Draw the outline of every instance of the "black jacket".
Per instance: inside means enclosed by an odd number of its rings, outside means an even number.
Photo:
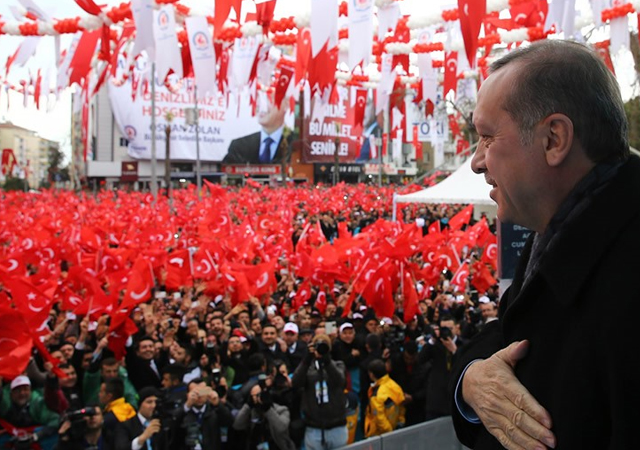
[[[346,385],[346,380],[344,364],[340,361],[334,361],[326,355],[320,363],[316,361],[310,353],[295,370],[292,381],[294,389],[302,388],[302,415],[307,426],[324,429],[329,429],[346,424],[346,397],[344,392]],[[320,385],[321,381],[326,383],[327,389],[320,402],[317,395],[316,384]],[[317,364],[321,364],[322,370],[318,370]]]
[[[525,267],[530,255],[533,234],[524,250],[511,287],[502,296],[499,311],[499,321],[490,322],[463,350],[455,369],[454,383],[469,362],[477,358],[485,358],[514,341],[528,339],[530,343],[527,356],[516,365],[515,376],[551,415],[558,450],[585,449],[629,449],[638,447],[637,426],[640,421],[640,391],[637,386],[640,375],[640,355],[635,347],[640,292],[632,288],[640,270],[640,237],[640,159],[634,156],[621,167],[613,179],[599,191],[590,194],[588,207],[561,227],[557,240],[539,260],[539,270],[532,274],[528,283],[523,286]],[[468,423],[453,406],[454,423],[458,437],[466,446],[477,449],[495,449],[502,448],[483,426]]]
[[[119,424],[116,427],[115,440],[113,448],[115,450],[131,450],[132,441],[144,432],[144,427],[137,415]],[[161,450],[166,448],[166,436],[162,436],[162,430],[151,437],[151,445],[153,450]],[[146,443],[142,446],[142,450],[146,450],[147,448]]]

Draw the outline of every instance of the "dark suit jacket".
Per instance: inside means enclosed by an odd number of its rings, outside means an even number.
[[[117,425],[116,429],[115,438],[114,450],[131,450],[132,441],[143,433],[144,427],[139,418],[138,414],[130,419]],[[160,435],[163,432],[161,431],[152,436],[151,440],[152,450],[159,450],[165,448],[163,445],[163,440]],[[146,441],[141,450],[147,450]]]
[[[464,367],[473,359],[488,357],[497,350],[515,341],[529,339],[530,345],[527,356],[516,365],[515,375],[551,416],[559,450],[586,449],[625,449],[638,448],[637,425],[640,421],[640,388],[640,353],[633,346],[637,341],[637,322],[640,293],[633,287],[640,271],[640,160],[634,156],[621,167],[618,173],[602,190],[591,195],[591,204],[575,218],[565,225],[555,245],[549,248],[540,261],[540,269],[523,288],[524,270],[531,251],[531,238],[524,251],[511,287],[503,295],[499,311],[500,320],[488,323],[477,337],[463,351],[454,372],[456,382]],[[458,436],[465,445],[477,449],[497,449],[503,447],[480,425],[469,424],[453,406],[454,422]]]
[[[261,132],[257,132],[252,134],[248,135],[232,140],[227,153],[222,162],[225,164],[260,164],[259,154],[262,147],[261,139]],[[285,145],[284,133],[278,144],[277,150],[270,164],[278,164],[287,156],[286,153],[290,153],[291,149],[285,150]],[[286,143],[290,146],[293,137],[289,133]]]
[[[292,353],[288,351],[286,352],[289,362],[289,370],[291,374],[302,361],[308,352],[308,348],[306,343],[299,339],[297,342],[295,351]]]
[[[212,449],[214,450],[222,448],[220,426],[230,427],[233,423],[233,418],[230,412],[226,406],[213,407],[209,404],[207,404],[200,424],[198,425],[198,416],[191,410],[185,412],[183,408],[180,408],[174,417],[174,429],[171,435],[170,449],[190,449],[186,444],[187,433],[191,426],[198,426],[202,435],[202,441],[201,445],[203,449]]]
[[[127,369],[130,381],[138,391],[147,386],[152,386],[159,389],[161,388],[161,375],[158,375],[151,367],[149,361],[144,360],[137,356],[133,347],[128,349],[125,357]],[[155,361],[157,369],[160,374],[167,362],[164,358],[159,358],[153,361]]]

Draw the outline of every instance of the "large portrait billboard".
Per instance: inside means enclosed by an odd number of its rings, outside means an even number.
[[[207,96],[198,100],[199,118],[198,130],[200,147],[200,159],[204,161],[223,161],[232,140],[259,131],[260,126],[256,117],[252,117],[248,95],[229,95],[229,103],[224,96]],[[196,160],[195,125],[187,125],[185,109],[195,107],[194,91],[191,84],[192,80],[186,79],[180,85],[172,86],[171,92],[163,83],[157,83],[155,90],[156,142],[156,155],[158,159],[164,159],[165,131],[169,112],[173,117],[171,123],[171,158],[177,160]],[[152,112],[151,89],[142,89],[138,86],[137,95],[133,99],[131,81],[129,80],[120,85],[109,83],[109,96],[115,119],[122,133],[129,141],[128,154],[135,159],[151,159],[151,118]],[[238,105],[238,98],[242,99]]]

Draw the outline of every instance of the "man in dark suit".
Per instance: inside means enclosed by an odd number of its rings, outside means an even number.
[[[269,361],[281,360],[290,365],[290,361],[287,353],[282,348],[283,344],[279,339],[277,330],[275,326],[270,324],[268,324],[263,327],[261,338],[259,345],[259,350],[265,357]]]
[[[291,143],[291,139],[290,130],[284,126],[284,118],[286,111],[286,107],[284,103],[280,108],[276,108],[274,105],[270,104],[268,109],[258,113],[258,122],[262,127],[261,131],[232,140],[227,153],[223,160],[223,164],[279,164],[283,158],[287,158],[290,151],[288,147]]]
[[[159,433],[161,429],[160,419],[153,417],[156,409],[159,393],[154,387],[147,387],[139,391],[139,411],[135,416],[119,424],[115,436],[115,441],[114,450],[155,450],[165,448],[164,444],[166,443],[163,438]]]
[[[491,196],[497,203],[499,220],[517,224],[532,230],[517,267],[512,285],[501,297],[498,319],[487,323],[477,337],[461,350],[454,372],[453,416],[457,434],[464,444],[475,449],[521,448],[594,449],[629,449],[638,447],[640,357],[636,347],[638,289],[629,289],[640,270],[640,238],[640,160],[629,152],[627,120],[617,81],[597,54],[579,43],[547,39],[513,51],[492,64],[490,76],[482,83],[472,119],[480,138],[471,166],[492,185]]]
[[[154,341],[151,337],[145,336],[137,341],[134,345],[135,352],[128,349],[126,356],[126,364],[130,380],[138,392],[145,387],[151,386],[157,389],[161,388],[162,370],[166,364],[166,358],[155,358],[155,345]]]
[[[287,355],[289,359],[289,370],[291,374],[302,361],[308,352],[307,344],[299,339],[299,328],[295,323],[289,322],[283,327],[283,338],[287,344]]]

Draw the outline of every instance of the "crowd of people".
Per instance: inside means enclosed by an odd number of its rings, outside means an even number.
[[[381,223],[389,223],[386,212],[357,205],[340,216],[329,210],[312,213],[301,208],[292,218],[290,243],[296,251],[280,255],[274,268],[275,286],[264,294],[253,289],[260,281],[248,280],[251,288],[239,294],[234,283],[218,293],[211,287],[216,281],[193,278],[191,286],[169,286],[166,272],[155,278],[150,297],[124,307],[131,290],[127,284],[117,285],[120,311],[94,309],[97,297],[82,309],[64,307],[70,299],[51,303],[41,336],[47,356],[35,346],[25,372],[4,382],[0,404],[0,422],[7,432],[3,437],[17,448],[30,448],[35,443],[43,448],[156,449],[330,449],[407,426],[450,414],[449,376],[456,351],[485,324],[496,316],[497,285],[480,291],[466,279],[462,289],[451,281],[454,274],[445,264],[437,266],[437,280],[427,283],[416,276],[403,279],[414,286],[415,311],[408,315],[407,288],[395,283],[390,307],[383,313],[376,310],[381,303],[366,293],[353,291],[367,263],[349,280],[331,272],[332,282],[325,277],[316,280],[323,265],[304,275],[299,260],[304,248],[341,247],[347,237],[364,239],[371,230],[383,230]],[[422,239],[449,233],[449,223],[465,206],[423,205],[408,207],[401,215],[410,235]],[[19,310],[20,295],[3,267],[3,299]],[[410,250],[401,266],[408,273],[410,263],[420,268],[430,266],[422,248]],[[479,261],[483,248],[464,241],[460,257],[467,261]],[[60,261],[60,281],[73,288],[74,262]],[[468,217],[458,232],[463,233],[479,223]],[[31,280],[39,270],[26,263]],[[110,293],[109,281],[104,282],[104,293]],[[136,256],[129,257],[129,271]]]

